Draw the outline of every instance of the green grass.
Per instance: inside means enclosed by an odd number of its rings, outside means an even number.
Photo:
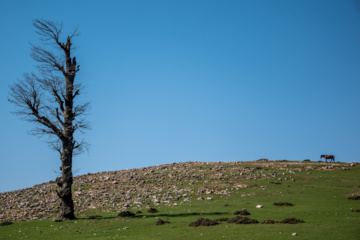
[[[273,184],[277,179],[265,180],[245,180],[249,187],[245,188],[228,187],[232,195],[208,194],[214,199],[199,201],[195,195],[191,201],[173,206],[160,205],[155,207],[159,212],[149,214],[144,206],[141,213],[132,218],[125,218],[117,217],[117,213],[104,213],[99,209],[89,212],[87,216],[80,216],[77,220],[64,222],[42,221],[16,222],[12,225],[0,227],[0,239],[137,239],[172,239],[207,239],[290,239],[292,233],[297,233],[296,239],[360,239],[360,212],[351,212],[351,209],[360,209],[360,201],[346,199],[353,194],[360,194],[360,166],[358,165],[345,172],[341,168],[325,171],[316,169],[297,171],[291,177],[297,181],[278,181],[282,184]],[[207,218],[214,220],[221,217],[234,217],[233,212],[246,208],[251,213],[250,218],[259,220],[260,224],[230,224],[225,221],[213,226],[188,227],[189,223],[200,217]],[[305,223],[295,224],[261,224],[262,221],[270,219],[280,221],[292,217],[306,221]],[[295,206],[273,206],[273,202],[289,202]],[[158,226],[155,224],[158,218],[171,223]],[[263,169],[264,173],[274,171],[271,166]],[[95,219],[87,217],[94,214],[102,216]],[[198,188],[201,182],[192,184],[194,188]],[[286,170],[275,170],[282,174]],[[232,179],[223,181],[234,183]],[[257,209],[258,203],[264,207]],[[138,209],[128,209],[135,213]],[[209,181],[207,185],[216,185]],[[266,186],[265,191],[260,186]],[[295,165],[288,168],[300,167]]]

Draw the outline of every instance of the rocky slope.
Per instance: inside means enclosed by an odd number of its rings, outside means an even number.
[[[104,212],[116,212],[136,206],[140,208],[159,204],[176,205],[188,201],[211,200],[214,194],[220,194],[229,195],[240,188],[247,187],[247,179],[266,179],[270,181],[295,181],[297,172],[315,168],[323,170],[329,170],[335,167],[348,167],[349,165],[344,163],[320,164],[312,162],[290,162],[259,160],[251,162],[229,162],[225,163],[199,162],[175,163],[145,168],[90,174],[74,177],[73,190],[75,207],[77,216],[85,215],[93,209]],[[53,182],[48,182],[25,189],[11,192],[0,193],[0,221],[7,220],[11,221],[43,219],[55,219],[58,214],[60,202],[56,194],[57,185]],[[296,167],[289,168],[293,163]]]

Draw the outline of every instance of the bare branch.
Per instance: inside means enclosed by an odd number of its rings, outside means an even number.
[[[66,72],[64,66],[65,65],[60,64],[60,59],[55,55],[52,52],[48,51],[41,47],[30,44],[31,46],[31,57],[37,62],[43,64],[39,66],[39,67],[49,71],[54,71],[54,70],[62,72],[63,75],[66,76]]]
[[[84,141],[84,140],[83,138],[81,142],[78,142],[74,141],[74,155],[79,155],[86,151],[88,152],[89,151],[91,146],[90,145],[90,144]]]
[[[41,36],[42,36],[41,40],[44,41],[55,40],[58,45],[59,43],[59,38],[62,31],[63,25],[62,23],[56,23],[52,21],[48,20],[40,19],[42,20],[37,19],[33,21],[33,26],[38,30],[34,31]]]
[[[34,75],[25,74],[24,76],[25,80],[18,80],[18,82],[10,86],[10,96],[9,101],[17,106],[17,111],[13,113],[21,116],[25,120],[31,122],[35,122],[46,127],[45,129],[40,128],[42,133],[48,133],[53,134],[59,137],[59,138],[63,137],[60,129],[49,118],[49,111],[50,107],[43,104],[41,104],[40,98],[42,98],[44,93],[34,77]]]

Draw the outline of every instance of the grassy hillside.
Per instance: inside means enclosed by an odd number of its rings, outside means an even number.
[[[12,225],[0,226],[0,239],[217,239],[288,239],[293,237],[297,239],[360,239],[360,200],[349,200],[360,195],[360,164],[336,163],[285,161],[257,161],[253,162],[207,163],[194,162],[170,164],[146,168],[91,174],[76,177],[74,181],[74,194],[78,220],[55,223],[58,201],[54,196],[55,183],[47,183],[23,190],[0,194],[1,205],[0,222],[11,221]],[[253,219],[260,223],[244,224],[231,223],[235,211],[246,210],[251,214],[239,217]],[[192,227],[188,225],[201,217],[212,220],[217,225]],[[279,223],[288,218],[295,218],[305,222],[295,224]],[[117,216],[122,211],[129,211],[136,214],[131,217]],[[274,203],[288,203],[293,206],[275,206]],[[261,224],[266,220],[274,220],[275,224]],[[147,211],[151,208],[157,209],[152,213]]]

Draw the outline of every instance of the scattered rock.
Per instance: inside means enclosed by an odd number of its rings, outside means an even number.
[[[260,205],[257,205],[256,208],[262,208],[264,206]]]
[[[292,233],[292,236],[297,236],[297,233]]]

